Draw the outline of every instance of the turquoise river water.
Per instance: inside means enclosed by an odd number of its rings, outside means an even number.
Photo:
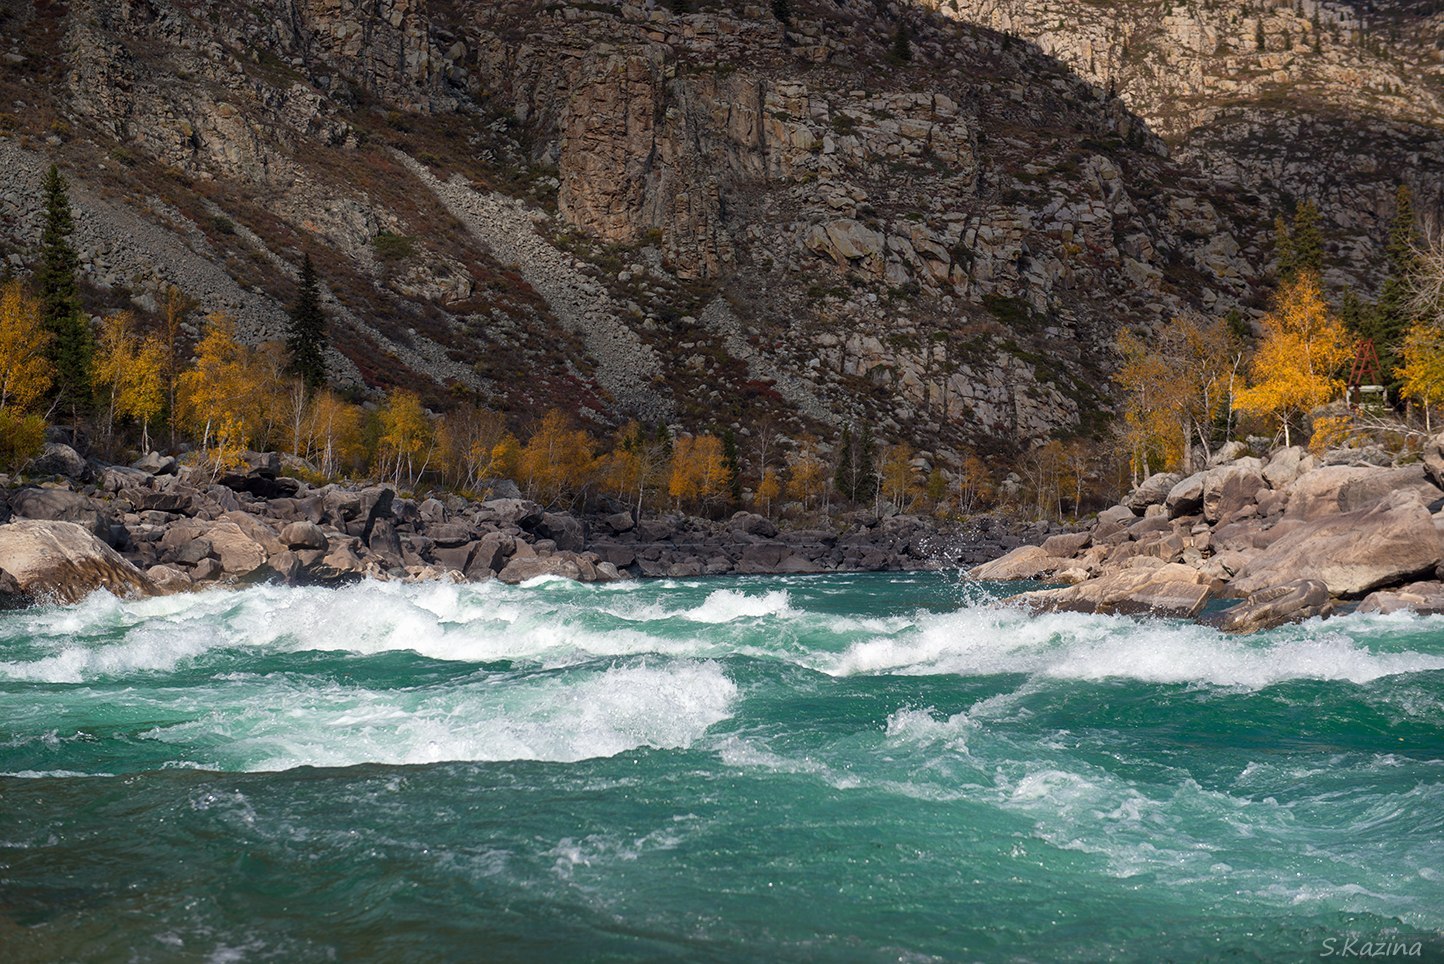
[[[267,587],[122,603],[102,593],[77,606],[0,614],[0,961],[896,960],[1308,960],[1387,950],[1398,960],[1444,957],[1444,618],[1348,616],[1235,639],[1190,623],[1071,615],[1034,616],[984,603],[984,592],[940,573],[642,582],[595,586],[543,580],[523,587],[367,584],[336,590]]]

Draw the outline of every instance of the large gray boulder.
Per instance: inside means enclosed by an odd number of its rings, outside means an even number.
[[[1421,614],[1444,614],[1444,583],[1436,581],[1423,581],[1406,585],[1393,590],[1383,590],[1370,593],[1359,605],[1356,611],[1360,613],[1377,613],[1386,614],[1401,611],[1409,611]]]
[[[540,506],[530,500],[511,498],[494,498],[486,501],[479,507],[478,516],[482,521],[505,525],[515,525],[528,530],[542,520],[543,511]]]
[[[1212,591],[1212,580],[1187,565],[1165,564],[1151,568],[1129,568],[1115,571],[1063,588],[1025,593],[1012,598],[1035,609],[1046,611],[1066,611],[1105,614],[1146,614],[1186,618],[1195,617],[1204,607]]]
[[[80,480],[89,478],[91,474],[89,466],[84,458],[68,445],[61,443],[51,442],[45,444],[42,453],[29,463],[29,471],[35,476],[60,476],[71,479]]]
[[[1263,477],[1272,488],[1281,489],[1293,483],[1298,477],[1311,469],[1313,460],[1304,449],[1298,446],[1291,446],[1275,451],[1262,470]]]
[[[587,555],[569,552],[559,552],[545,557],[534,555],[524,556],[516,555],[502,570],[497,577],[502,583],[517,584],[539,576],[552,575],[585,582],[612,581],[620,578],[616,568],[606,563],[598,563]]]
[[[972,568],[969,572],[970,578],[981,581],[1006,581],[1047,579],[1071,565],[1071,557],[1055,556],[1042,546],[1022,546],[997,559]],[[758,546],[749,548],[762,549]]]
[[[304,521],[297,521],[289,524],[283,528],[280,534],[280,541],[290,550],[302,549],[323,550],[328,547],[328,541],[325,532],[316,524]]]
[[[762,538],[774,538],[778,532],[776,525],[772,523],[770,519],[758,514],[745,511],[738,511],[730,520],[726,526],[731,530]]]
[[[1426,505],[1444,497],[1444,493],[1426,477],[1424,464],[1416,464],[1397,468],[1384,468],[1368,466],[1326,466],[1299,476],[1289,488],[1289,502],[1284,514],[1285,518],[1309,521],[1358,510],[1377,504],[1382,498],[1395,492],[1413,492]]]
[[[545,512],[534,530],[539,537],[553,540],[559,550],[579,552],[585,549],[585,535],[582,523],[574,516],[568,513]]]
[[[1164,502],[1169,518],[1199,514],[1203,509],[1204,481],[1208,472],[1197,472],[1179,481],[1169,490]]]
[[[1223,630],[1236,633],[1251,633],[1318,616],[1329,616],[1333,611],[1328,588],[1318,580],[1302,579],[1250,593],[1243,602],[1223,612],[1221,623]]]
[[[80,525],[101,539],[115,545],[123,545],[124,540],[115,541],[113,530],[116,520],[111,510],[81,493],[55,488],[25,488],[11,494],[9,498],[10,509],[15,517],[25,519],[70,522]]]
[[[177,459],[152,451],[136,461],[130,467],[151,476],[170,475],[176,474],[178,468]]]
[[[1209,470],[1203,479],[1202,510],[1205,519],[1212,523],[1233,515],[1256,501],[1259,491],[1267,487],[1257,459],[1242,459],[1236,462]]]
[[[1356,596],[1376,588],[1392,585],[1425,574],[1432,574],[1441,561],[1440,537],[1429,512],[1412,490],[1396,493],[1369,508],[1324,517],[1300,524],[1253,557],[1238,573],[1231,584],[1234,592],[1245,595],[1302,579],[1316,580],[1324,584],[1332,596]]]
[[[150,595],[155,589],[147,576],[82,526],[72,522],[43,520],[22,520],[0,526],[0,593],[9,604],[48,603],[76,603],[99,588],[120,596]]]
[[[1125,529],[1137,521],[1138,515],[1125,505],[1117,505],[1101,511],[1097,515],[1093,538],[1096,542]]]
[[[1142,482],[1124,499],[1123,504],[1137,513],[1141,513],[1149,506],[1163,503],[1173,488],[1183,477],[1178,473],[1169,472],[1154,474]]]

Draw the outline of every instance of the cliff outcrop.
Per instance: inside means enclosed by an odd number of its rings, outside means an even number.
[[[463,393],[525,416],[557,403],[603,427],[629,415],[742,434],[769,417],[790,433],[832,433],[843,420],[869,418],[885,439],[910,441],[928,464],[954,464],[965,445],[1011,445],[1063,431],[1093,431],[1107,417],[1113,336],[1121,325],[1149,326],[1180,312],[1254,305],[1268,244],[1256,205],[1175,161],[1125,108],[1055,60],[990,30],[910,13],[907,56],[897,53],[900,13],[863,2],[793,2],[785,24],[768,5],[691,4],[686,14],[644,3],[289,0],[197,6],[170,0],[6,8],[9,65],[0,77],[0,196],[6,257],[17,270],[28,266],[38,231],[38,174],[53,160],[75,181],[83,262],[95,304],[153,310],[165,284],[180,284],[206,309],[232,312],[250,339],[275,338],[300,253],[310,251],[327,283],[338,381],[417,388],[437,407]]]

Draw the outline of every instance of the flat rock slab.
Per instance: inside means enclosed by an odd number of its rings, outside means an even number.
[[[1213,582],[1191,567],[1179,564],[1167,564],[1156,568],[1118,570],[1065,588],[1030,592],[1012,598],[1033,608],[1044,611],[1065,611],[1102,614],[1146,614],[1193,619],[1201,611],[1212,593]]]
[[[1374,507],[1304,522],[1257,554],[1235,575],[1231,590],[1246,595],[1302,579],[1315,580],[1325,585],[1332,596],[1355,596],[1426,573],[1432,573],[1441,561],[1441,541],[1428,510],[1419,500],[1416,492],[1406,490],[1385,498]]]

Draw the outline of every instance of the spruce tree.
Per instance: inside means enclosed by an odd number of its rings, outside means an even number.
[[[79,258],[70,240],[75,228],[66,183],[56,166],[51,165],[44,183],[45,222],[41,240],[40,261],[35,274],[35,281],[42,303],[42,321],[53,338],[48,352],[54,368],[57,399],[75,416],[89,408],[90,396],[91,361],[95,347],[95,337],[80,301],[77,282]]]
[[[1386,385],[1396,389],[1398,380],[1393,370],[1401,364],[1400,353],[1404,337],[1413,319],[1410,308],[1409,279],[1416,267],[1418,234],[1412,202],[1412,194],[1407,186],[1401,185],[1396,192],[1396,210],[1390,229],[1386,253],[1388,274],[1381,287],[1378,301],[1374,307],[1374,338]]]
[[[858,471],[855,484],[860,498],[871,494],[875,488],[876,476],[876,445],[869,422],[864,422],[856,443]]]
[[[1324,242],[1319,207],[1312,201],[1302,201],[1295,207],[1291,237],[1291,243],[1294,269],[1321,275],[1324,268]]]
[[[838,492],[848,499],[856,501],[855,486],[856,453],[850,426],[844,426],[839,446],[837,466],[834,475],[834,485]]]
[[[735,433],[729,428],[724,431],[722,437],[723,452],[722,457],[722,464],[727,474],[728,488],[734,503],[740,503],[742,496],[742,485],[739,454]]]
[[[909,62],[912,58],[910,34],[906,21],[900,21],[896,29],[893,40],[890,55],[893,60],[899,64]]]
[[[1278,215],[1275,220],[1275,255],[1277,266],[1276,271],[1277,279],[1281,283],[1291,280],[1296,271],[1296,263],[1293,246],[1288,224],[1283,215]]]
[[[325,317],[320,305],[318,279],[309,253],[304,259],[301,270],[298,296],[289,313],[287,345],[291,360],[289,369],[300,378],[308,390],[314,392],[326,384],[325,350],[327,342]]]

